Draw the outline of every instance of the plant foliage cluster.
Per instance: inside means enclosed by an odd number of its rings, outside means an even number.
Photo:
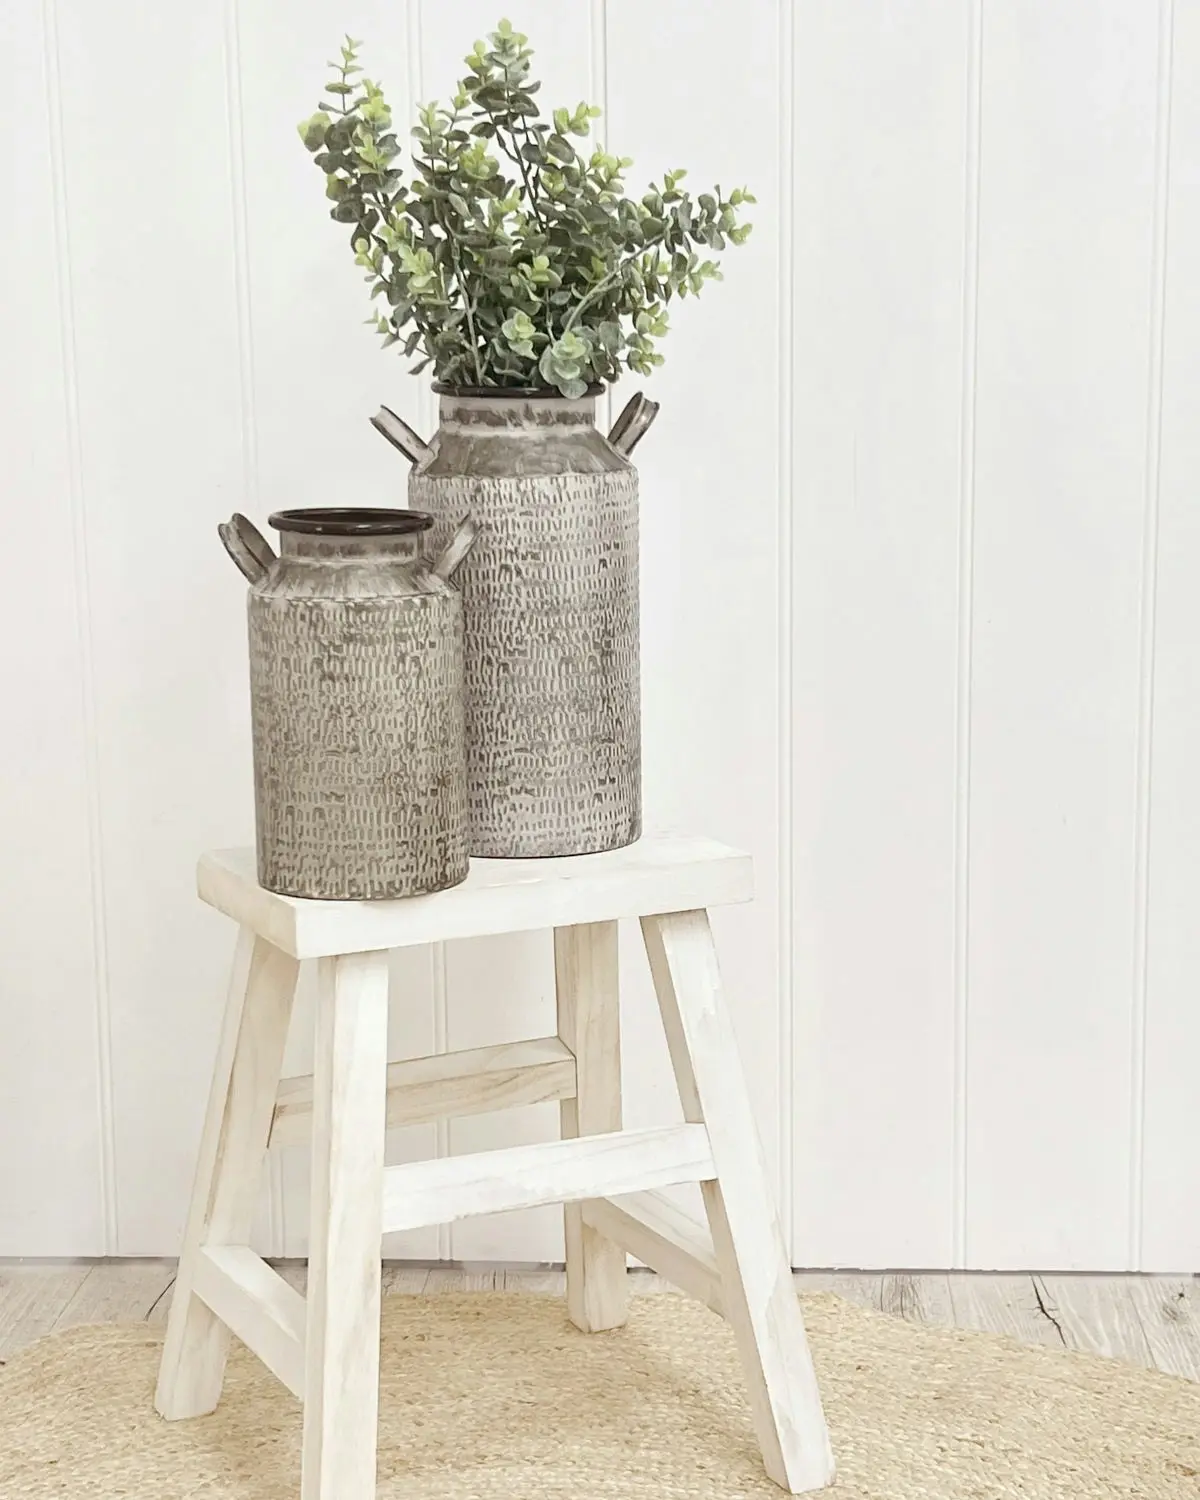
[[[622,366],[644,375],[663,362],[655,343],[667,331],[668,305],[722,275],[711,253],[742,242],[752,226],[739,220],[739,208],[756,200],[745,190],[702,192],[695,199],[680,185],[684,171],[669,172],[637,201],[625,195],[623,176],[633,162],[596,147],[586,156],[575,143],[588,137],[600,110],[585,103],[541,117],[527,38],[503,19],[487,42],[479,41],[465,60],[469,70],[448,107],[433,103],[419,108],[408,180],[400,169],[401,147],[383,90],[362,73],[356,41],[347,38],[318,110],[298,128],[325,179],[333,219],[350,226],[355,257],[385,308],[371,319],[388,344],[402,343],[406,356],[420,355],[414,374],[432,364],[437,380],[457,386],[557,388],[565,397],[579,397],[590,383],[616,380]]]

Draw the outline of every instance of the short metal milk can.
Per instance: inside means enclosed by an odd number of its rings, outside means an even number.
[[[244,516],[237,515],[218,529],[226,548],[249,582],[248,615],[259,882],[269,890],[294,896],[348,900],[404,897],[455,886],[468,872],[462,609],[451,577],[474,543],[477,527],[468,517],[436,558],[424,556],[421,545],[434,518],[408,510],[323,508],[279,511],[268,518],[280,535],[280,555]]]

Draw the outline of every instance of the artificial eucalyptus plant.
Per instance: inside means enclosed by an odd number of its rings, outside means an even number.
[[[585,158],[571,138],[587,138],[600,110],[584,103],[540,117],[527,38],[503,19],[487,43],[479,40],[465,60],[469,70],[448,107],[432,103],[419,109],[409,178],[400,169],[401,147],[382,88],[362,75],[356,41],[347,38],[318,110],[298,128],[325,179],[333,219],[349,225],[357,263],[388,308],[371,319],[388,345],[403,341],[405,355],[421,353],[414,374],[432,364],[437,380],[456,386],[555,388],[568,398],[581,396],[590,382],[616,380],[622,366],[645,375],[664,361],[654,342],[667,331],[667,304],[721,277],[717,263],[698,252],[742,243],[752,226],[739,222],[739,206],[756,201],[745,189],[691,195],[680,186],[684,171],[668,172],[638,200],[625,196],[623,174],[633,161],[596,148]]]

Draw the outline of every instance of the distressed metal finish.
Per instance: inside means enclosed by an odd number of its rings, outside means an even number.
[[[248,607],[259,882],[268,889],[289,895],[346,900],[403,897],[453,886],[468,874],[461,602],[457,591],[422,553],[418,534],[352,538],[281,531],[281,555],[251,584]]]
[[[480,541],[462,568],[470,852],[483,857],[534,857],[599,852],[632,843],[641,832],[641,793],[637,473],[626,456],[594,428],[595,395],[571,402],[550,394],[471,394],[442,392],[439,429],[427,447],[401,424],[390,430],[385,412],[375,424],[416,461],[408,489],[412,507],[435,515],[434,546],[444,543],[455,519],[469,509],[481,524]],[[651,409],[638,426],[638,437],[654,416]]]

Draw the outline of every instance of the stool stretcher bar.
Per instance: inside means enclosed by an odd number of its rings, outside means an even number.
[[[623,1131],[484,1152],[387,1168],[384,1172],[383,1232],[408,1230],[470,1217],[551,1203],[569,1202],[712,1178],[715,1171],[706,1127],[691,1124],[657,1129]]]
[[[663,1276],[669,1282],[724,1316],[720,1274],[709,1231],[660,1192],[645,1191],[586,1201],[582,1209],[584,1221]]]
[[[387,1125],[389,1129],[450,1117],[461,1117],[519,1106],[576,1097],[576,1063],[573,1055],[558,1037],[548,1037],[392,1062],[387,1069]],[[302,1143],[310,1138],[313,1097],[312,1075],[284,1080],[279,1087],[270,1142],[272,1146]]]
[[[194,1292],[224,1324],[256,1355],[297,1398],[304,1399],[306,1300],[261,1258],[246,1246],[202,1247],[197,1258]]]

